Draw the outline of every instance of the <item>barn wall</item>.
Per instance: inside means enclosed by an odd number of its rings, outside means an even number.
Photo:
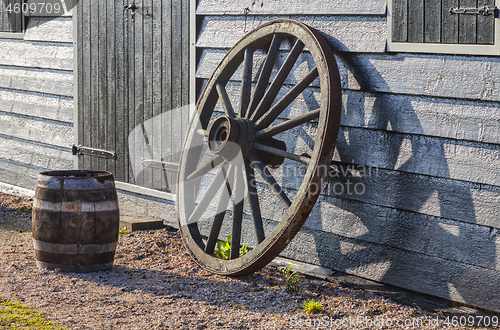
[[[363,194],[339,194],[326,190],[299,235],[284,252],[284,256],[409,289],[500,312],[500,197],[500,83],[500,59],[496,57],[389,53],[385,51],[387,33],[386,0],[360,0],[282,1],[262,0],[256,1],[200,0],[197,9],[199,27],[197,80],[202,87],[226,52],[247,32],[265,22],[279,18],[290,18],[302,21],[322,31],[335,51],[341,75],[343,94],[343,115],[335,159],[374,168],[374,174],[350,179],[363,184],[366,189]],[[346,178],[331,178],[328,183],[332,186],[339,181],[346,183]],[[245,7],[251,9],[245,17]]]
[[[39,172],[45,170],[64,170],[73,168],[71,149],[73,142],[73,24],[71,15],[53,19],[45,18],[31,18],[23,40],[17,39],[0,39],[0,182],[33,190],[36,185],[36,177]]]

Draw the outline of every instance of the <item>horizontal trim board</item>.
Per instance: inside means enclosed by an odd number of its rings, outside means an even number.
[[[115,184],[117,189],[138,194],[167,200],[176,202],[176,199],[175,194],[165,192],[139,186],[117,181]]]
[[[341,17],[323,16],[318,17],[302,17],[298,18],[301,22],[309,25],[321,31],[326,38],[330,43],[335,51],[366,52],[372,53],[385,52],[386,42],[386,19],[373,17],[353,17],[345,16]],[[218,17],[208,16],[204,18],[200,28],[200,34],[197,43],[197,47],[218,48],[231,48],[247,33],[260,25],[280,17],[267,17],[263,18],[257,17]]]
[[[6,67],[0,66],[0,88],[13,90],[16,91],[26,91],[52,95],[56,96],[73,97],[73,73],[69,71],[62,71],[44,70],[24,68]]]
[[[349,1],[337,0],[313,0],[306,2],[299,0],[289,0],[284,3],[271,0],[262,0],[257,2],[250,0],[237,1],[225,0],[200,0],[196,10],[197,15],[243,15],[246,7],[250,9],[249,15],[275,15],[278,13],[285,15],[316,14],[321,14],[328,15],[332,14],[371,15],[385,15],[386,11],[386,0],[353,0]]]
[[[14,33],[4,32],[0,32],[0,40],[3,39],[20,39],[20,40],[24,39],[24,33]]]
[[[66,97],[23,91],[0,89],[0,112],[9,112],[15,114],[23,115],[69,123],[73,123],[73,99]]]
[[[0,183],[0,192],[6,194],[12,195],[30,199],[33,199],[35,195],[35,191],[33,190],[27,189],[13,185],[1,182]]]

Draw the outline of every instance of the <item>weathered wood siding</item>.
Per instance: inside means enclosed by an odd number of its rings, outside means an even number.
[[[197,9],[199,35],[197,41],[199,59],[197,74],[199,86],[203,86],[227,51],[247,32],[263,23],[276,18],[291,18],[302,21],[322,31],[334,49],[341,73],[344,107],[335,160],[373,167],[372,176],[329,178],[325,192],[299,235],[284,252],[285,256],[379,281],[500,312],[500,258],[500,80],[500,61],[498,57],[406,54],[385,53],[387,33],[386,1],[376,0],[357,1],[335,0],[305,2],[292,0],[277,2],[268,0],[235,2],[231,1],[200,0]],[[362,183],[366,190],[361,194],[335,193],[335,183],[346,183],[348,179],[353,184]],[[419,29],[406,27],[400,38],[418,38]],[[238,87],[237,83],[227,87],[231,97],[237,97]],[[273,218],[272,207],[263,209],[268,218]],[[296,102],[293,107],[306,107],[306,103]],[[309,92],[318,92],[316,85]]]
[[[0,182],[6,183],[30,189],[35,189],[38,172],[45,170],[64,170],[73,168],[71,149],[73,142],[73,22],[71,16],[56,18],[34,17],[30,19],[23,40],[15,39],[0,39]]]

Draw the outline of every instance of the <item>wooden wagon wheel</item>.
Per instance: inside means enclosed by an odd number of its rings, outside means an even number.
[[[245,36],[231,49],[220,63],[205,87],[198,104],[196,115],[189,127],[180,161],[177,191],[178,220],[185,245],[196,262],[209,271],[219,274],[234,276],[247,275],[263,267],[279,254],[291,241],[308,217],[320,193],[331,162],[338,133],[341,111],[341,88],[337,65],[329,45],[317,31],[301,23],[282,18],[262,25]],[[215,251],[219,240],[226,240],[226,234],[231,234],[229,255],[227,260],[217,256]],[[304,103],[306,90],[314,90],[308,99],[312,105],[317,101],[318,107],[311,109],[300,105],[292,109],[291,105],[300,98]],[[253,248],[246,254],[240,248],[244,241]],[[302,148],[310,151],[298,154],[295,147],[300,139]],[[285,166],[296,169],[293,175],[284,174]],[[288,184],[286,179],[295,178],[296,186]],[[229,95],[237,95],[238,99],[233,101]],[[277,213],[281,220],[272,220]],[[296,114],[298,108],[305,113]],[[230,88],[238,91],[228,93]]]

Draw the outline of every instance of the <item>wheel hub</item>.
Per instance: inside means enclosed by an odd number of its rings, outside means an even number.
[[[234,162],[241,151],[242,156],[246,158],[252,147],[255,135],[255,125],[249,120],[240,118],[236,119],[225,116],[214,121],[209,131],[209,147],[212,152],[222,157],[229,162]]]

